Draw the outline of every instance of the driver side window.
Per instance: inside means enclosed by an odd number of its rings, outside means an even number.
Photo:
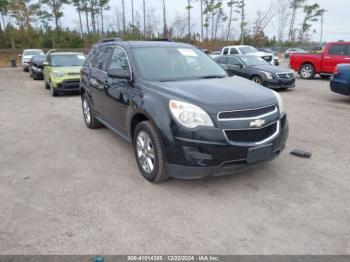
[[[231,65],[238,66],[242,66],[241,62],[236,58],[234,57],[229,57],[228,60],[228,64]]]
[[[125,51],[122,49],[117,47],[115,48],[114,48],[110,63],[109,68],[109,69],[114,68],[129,70],[129,65],[127,57]]]

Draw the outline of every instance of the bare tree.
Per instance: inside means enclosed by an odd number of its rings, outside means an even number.
[[[166,38],[167,38],[168,34],[167,22],[166,17],[166,7],[165,0],[162,0],[163,8],[163,37]]]
[[[145,38],[146,35],[146,5],[145,0],[143,0],[143,34]]]
[[[261,10],[257,11],[256,19],[255,20],[253,25],[254,35],[255,38],[260,38],[264,36],[265,35],[264,32],[266,28],[270,23],[274,16],[273,9],[274,8],[272,4],[271,4],[269,8],[266,10]]]
[[[125,8],[125,4],[124,0],[122,0],[122,18],[123,30],[123,34],[125,34],[126,30],[126,21]]]
[[[191,0],[187,0],[187,4],[186,8],[188,13],[187,21],[188,19],[188,35],[190,38],[191,34],[191,10],[193,7],[191,4]]]
[[[285,40],[285,36],[288,22],[291,14],[290,9],[289,0],[276,0],[272,2],[273,6],[274,11],[275,9],[274,20],[274,24],[276,24],[277,36],[277,38],[279,42],[283,42]]]
[[[186,21],[186,17],[178,15],[176,15],[174,22],[172,25],[172,31],[175,36],[181,38],[184,36],[186,29],[186,28],[188,25],[188,23]]]
[[[231,28],[232,22],[236,20],[236,19],[233,18],[234,7],[237,3],[237,1],[235,0],[229,0],[227,3],[228,6],[230,10],[229,13],[228,23],[227,34],[226,40],[228,41],[230,36],[231,30]]]

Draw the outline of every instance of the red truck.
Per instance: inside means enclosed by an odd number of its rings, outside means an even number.
[[[312,79],[316,74],[320,74],[321,77],[328,77],[333,74],[335,69],[338,64],[350,64],[350,42],[331,42],[326,45],[323,52],[320,54],[315,54],[293,53],[290,58],[290,68],[298,72],[303,79]]]

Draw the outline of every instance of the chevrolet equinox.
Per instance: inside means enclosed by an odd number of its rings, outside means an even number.
[[[81,71],[82,77],[80,87],[84,120],[88,128],[94,129],[104,125],[133,144],[138,167],[144,178],[152,182],[158,182],[171,177],[183,179],[190,179],[230,174],[250,168],[275,158],[284,149],[288,134],[288,125],[284,104],[279,94],[248,80],[235,76],[231,77],[213,60],[199,49],[187,44],[156,41],[136,41],[126,42],[115,39],[105,39],[93,46]]]

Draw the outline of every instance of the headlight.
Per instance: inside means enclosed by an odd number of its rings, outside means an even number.
[[[53,77],[61,77],[65,76],[65,73],[63,72],[58,71],[54,71],[51,73],[55,76]]]
[[[269,80],[273,79],[273,75],[272,74],[268,72],[262,71],[262,74],[263,72],[266,76],[268,80],[269,78]]]
[[[194,105],[187,103],[173,100],[169,100],[169,107],[172,114],[177,121],[182,125],[188,128],[195,128],[199,126],[214,126],[212,121],[209,115],[202,109]]]
[[[280,113],[285,113],[286,111],[286,109],[282,98],[280,94],[275,91],[272,90],[272,91],[274,94],[278,102],[278,105]]]

